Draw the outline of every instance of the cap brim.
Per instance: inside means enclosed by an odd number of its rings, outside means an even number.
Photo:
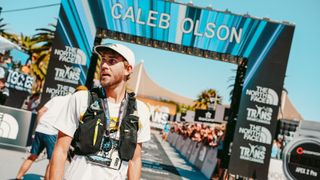
[[[108,47],[104,45],[97,45],[96,47],[95,45],[94,51],[95,53],[100,55],[100,52],[104,50],[111,50],[115,51],[109,47]]]
[[[127,59],[120,53],[116,50],[110,47],[103,45],[99,45],[95,47],[94,50],[96,54],[101,55],[101,53],[99,52],[106,50],[110,50],[115,52],[120,55],[127,61]]]

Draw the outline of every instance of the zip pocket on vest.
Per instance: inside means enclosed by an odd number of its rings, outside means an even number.
[[[96,123],[94,132],[93,141],[93,146],[95,146],[97,138],[99,131],[99,124],[100,126],[104,125],[101,123],[101,119],[98,119]]]

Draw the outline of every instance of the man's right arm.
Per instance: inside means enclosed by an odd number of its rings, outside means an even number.
[[[55,180],[59,180],[63,179],[65,164],[67,156],[72,139],[73,138],[69,136],[60,131],[59,130],[58,137],[58,138],[54,148],[53,155],[51,160],[50,175],[49,174],[50,179]]]

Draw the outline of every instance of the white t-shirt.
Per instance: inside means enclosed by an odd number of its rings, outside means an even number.
[[[93,179],[97,180],[104,179],[125,179],[127,176],[128,163],[123,161],[120,170],[115,170],[100,166],[88,163],[84,156],[75,156],[67,170],[65,174],[64,179],[72,179],[77,180],[84,179],[82,180]],[[66,108],[64,108],[60,114],[60,119],[59,117],[54,126],[58,129],[69,136],[73,137],[74,133],[78,126],[80,117],[84,114],[88,106],[88,91],[80,91],[74,94],[73,94]],[[139,128],[137,140],[138,143],[142,143],[150,140],[150,120],[149,122],[150,113],[148,107],[141,101],[137,100],[137,107],[139,119]],[[119,109],[121,104],[108,103],[110,114],[111,119],[118,117]],[[119,129],[117,132],[117,138],[119,138]]]
[[[35,131],[38,132],[50,135],[55,135],[59,132],[58,131],[54,126],[55,122],[57,119],[61,111],[67,104],[71,96],[72,95],[67,95],[65,96],[58,96],[54,97],[47,102],[47,103],[43,106],[47,108],[47,110],[40,118],[37,126]]]

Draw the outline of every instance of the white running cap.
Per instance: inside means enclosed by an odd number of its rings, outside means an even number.
[[[109,49],[113,50],[118,53],[122,56],[123,56],[126,61],[134,68],[135,62],[135,57],[133,51],[126,46],[125,46],[121,44],[115,44],[107,43],[109,44],[99,45],[95,46],[94,49],[95,53],[99,54],[100,56],[100,52],[104,50],[105,49]]]

